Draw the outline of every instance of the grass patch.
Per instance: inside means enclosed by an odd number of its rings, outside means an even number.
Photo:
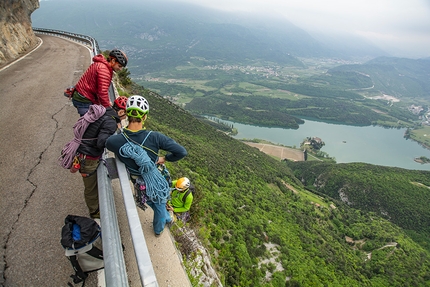
[[[430,147],[430,126],[423,126],[421,127],[410,131],[410,138],[429,147]]]
[[[310,202],[312,202],[315,204],[319,204],[320,206],[328,208],[329,206],[330,205],[326,202],[325,202],[323,198],[309,191],[305,190],[300,190],[299,192],[300,196],[304,198]]]

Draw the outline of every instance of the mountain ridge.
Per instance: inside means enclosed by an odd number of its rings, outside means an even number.
[[[371,79],[374,85],[372,89],[368,89],[368,91],[377,90],[387,94],[402,98],[427,99],[430,97],[430,61],[427,59],[413,59],[390,57],[377,57],[362,64],[346,65],[341,65],[328,70],[327,74],[338,72],[351,73],[360,72],[349,78],[358,80],[358,77],[362,77],[363,73]]]
[[[298,64],[297,57],[366,57],[374,57],[387,54],[362,41],[362,46],[367,47],[355,55],[349,51],[350,47],[342,48],[339,43],[348,41],[338,41],[338,51],[314,38],[309,33],[285,20],[261,18],[261,16],[248,17],[227,13],[217,12],[191,4],[163,2],[159,4],[143,2],[139,5],[134,1],[121,1],[121,10],[112,10],[108,4],[101,5],[99,1],[83,2],[79,5],[79,1],[63,0],[41,2],[41,7],[31,15],[34,26],[42,28],[50,28],[91,35],[97,39],[102,48],[111,49],[112,45],[126,50],[136,64],[149,69],[155,69],[156,65],[144,66],[146,61],[151,61],[151,57],[155,57],[154,62],[162,61],[163,57],[172,59],[171,53],[181,53],[173,57],[179,60],[183,57],[198,56],[210,59],[220,59],[219,52],[228,49],[222,56],[227,57],[232,53],[237,57],[236,61],[244,61],[248,58],[279,62],[294,65]],[[146,33],[150,35],[152,31],[163,32],[150,38],[139,39],[139,35]],[[199,41],[195,48],[184,54],[188,46]],[[152,49],[156,41],[158,43],[156,54]],[[133,38],[133,41],[126,41],[124,37]],[[138,61],[143,56],[145,61]],[[232,56],[229,60],[236,60]]]

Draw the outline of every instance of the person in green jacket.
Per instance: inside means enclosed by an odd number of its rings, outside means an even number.
[[[186,177],[182,177],[182,178],[172,181],[172,188],[174,188],[171,194],[171,197],[166,207],[169,212],[174,215],[173,218],[174,220],[178,219],[187,222],[190,216],[189,211],[191,207],[193,200],[193,192],[194,187],[191,185],[190,180]]]

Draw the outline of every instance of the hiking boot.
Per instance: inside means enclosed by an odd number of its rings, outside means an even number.
[[[96,212],[90,213],[90,217],[93,219],[100,219],[100,212],[98,209]]]
[[[136,206],[143,210],[144,212],[147,208],[147,206],[146,205],[139,202],[136,202]]]
[[[162,236],[160,235],[164,232],[164,228],[160,233],[157,234],[156,232],[155,235],[157,237]]]

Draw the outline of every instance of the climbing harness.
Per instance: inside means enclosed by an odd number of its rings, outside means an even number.
[[[79,158],[76,154],[73,159],[73,162],[71,167],[70,170],[71,173],[76,173],[81,167]]]
[[[148,199],[148,197],[146,194],[146,185],[142,178],[140,177],[139,176],[136,180],[134,187],[135,187],[136,195],[135,193],[135,198],[137,206],[143,210],[146,210],[147,206],[145,205]]]

